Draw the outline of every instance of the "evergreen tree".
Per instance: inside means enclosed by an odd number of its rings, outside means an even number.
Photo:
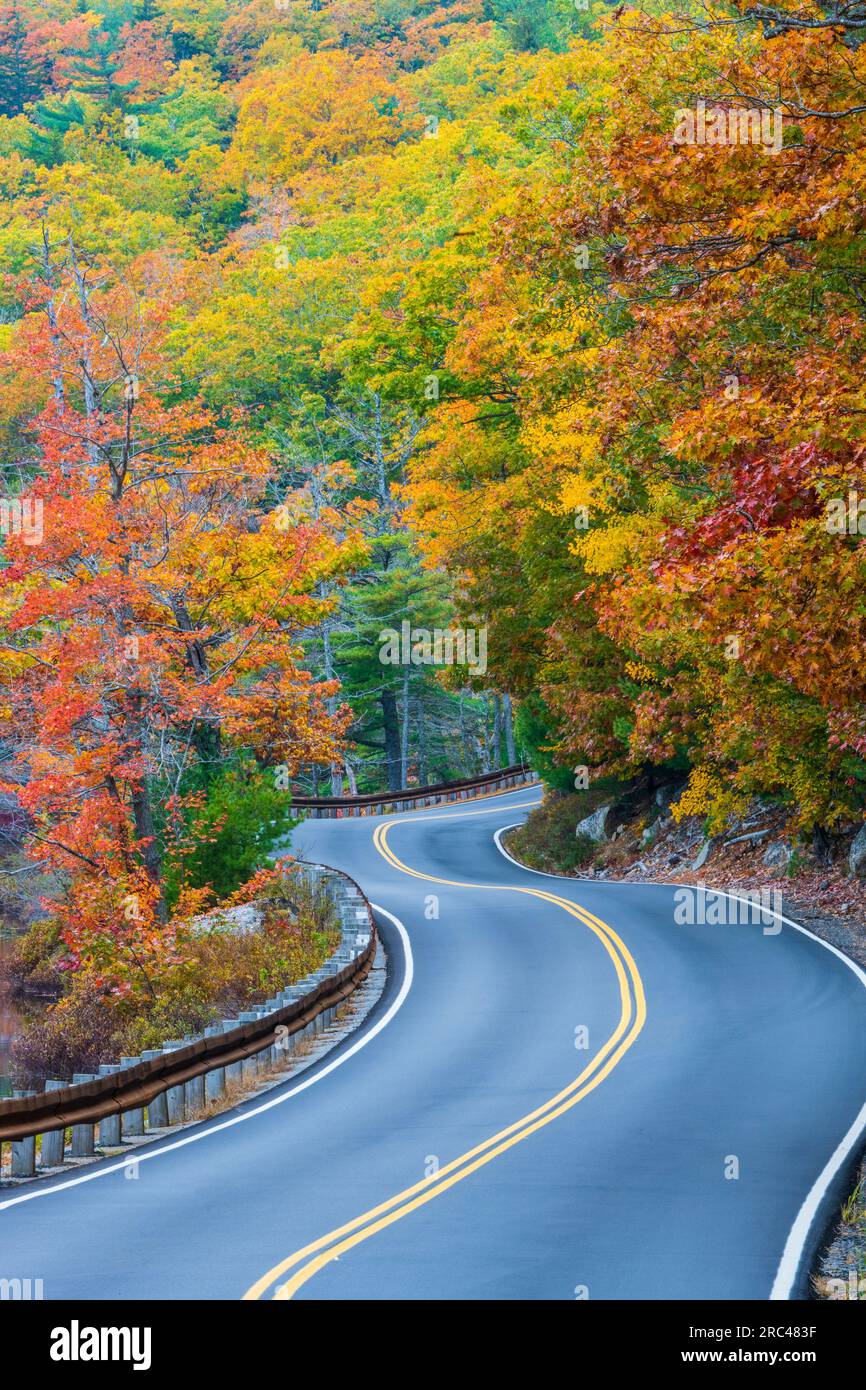
[[[124,55],[116,34],[100,30],[91,32],[88,49],[76,56],[70,71],[71,85],[74,90],[95,99],[107,112],[120,110],[138,85],[135,79],[121,84],[115,78],[124,65]]]
[[[31,158],[44,165],[53,166],[64,162],[64,137],[75,126],[84,127],[86,123],[86,114],[79,100],[71,93],[61,102],[40,102],[33,113],[28,153]]]
[[[0,7],[0,114],[11,117],[21,113],[28,104],[39,98],[49,84],[51,73],[51,59],[37,42],[17,0],[5,0]]]

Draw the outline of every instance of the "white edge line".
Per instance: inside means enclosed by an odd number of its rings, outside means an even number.
[[[802,1204],[787,1238],[769,1297],[769,1301],[786,1301],[790,1299],[804,1253],[805,1245],[820,1206],[830,1186],[860,1140],[866,1128],[866,1102],[813,1184]],[[761,909],[816,942],[844,962],[866,989],[866,974],[857,963],[829,942],[823,940],[797,922],[769,908]],[[571,882],[594,882],[594,880],[579,880],[569,875],[558,875],[533,869],[523,865],[503,847],[500,838],[505,831],[519,827],[522,822],[500,828],[494,835],[496,846],[502,855],[524,871]],[[625,881],[609,880],[624,886],[673,887],[678,885],[636,880]],[[725,890],[708,888],[707,890],[738,902],[749,901]]]
[[[57,1193],[117,1172],[127,1170],[132,1162],[139,1164],[162,1156],[226,1130],[253,1118],[285,1102],[321,1080],[346,1062],[384,1029],[404,1003],[412,984],[414,973],[413,957],[408,933],[400,920],[381,906],[371,903],[372,908],[387,918],[399,932],[404,953],[404,975],[398,995],[382,1018],[348,1049],[312,1076],[271,1099],[229,1119],[149,1151],[135,1148],[121,1161],[94,1169],[62,1182],[44,1186],[37,1182],[32,1190],[0,1202],[0,1211],[19,1204]]]

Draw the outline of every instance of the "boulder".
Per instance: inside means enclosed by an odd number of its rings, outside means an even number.
[[[592,813],[577,824],[575,833],[577,837],[587,838],[599,844],[608,838],[608,823],[613,807],[611,803],[598,808]]]
[[[785,870],[793,854],[793,848],[783,841],[777,841],[770,844],[762,857],[763,864],[769,868],[776,870]]]
[[[682,790],[682,786],[678,785],[666,785],[657,789],[654,797],[656,806],[660,809],[663,817],[666,816],[673,801],[677,799]]]
[[[851,845],[849,853],[849,868],[852,874],[860,878],[866,876],[866,824],[864,824],[857,833]]]
[[[258,930],[262,921],[262,910],[252,903],[235,906],[231,908],[216,908],[205,914],[191,919],[189,924],[194,934],[206,934],[214,929],[226,931],[238,935],[248,935]]]
[[[696,858],[690,866],[691,871],[696,871],[702,868],[715,845],[715,837],[710,837],[703,842]]]

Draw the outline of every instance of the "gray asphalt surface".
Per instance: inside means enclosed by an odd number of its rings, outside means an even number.
[[[800,1205],[862,1108],[866,1070],[866,988],[844,961],[791,927],[768,935],[759,924],[677,926],[672,887],[552,880],[508,863],[493,844],[495,830],[523,819],[538,790],[524,789],[504,796],[393,818],[387,845],[409,869],[471,886],[451,887],[406,874],[377,852],[372,835],[385,818],[308,822],[294,832],[293,851],[350,872],[372,900],[405,924],[414,973],[406,992],[406,953],[394,923],[378,917],[391,959],[386,996],[341,1053],[378,1027],[364,1046],[296,1093],[296,1081],[257,1101],[172,1140],[136,1150],[136,1178],[109,1163],[28,1190],[0,1192],[0,1278],[43,1278],[46,1299],[238,1299],[287,1257],[422,1182],[432,1197],[370,1232],[305,1278],[294,1297],[328,1299],[767,1299]],[[580,1101],[550,1119],[550,1099],[570,1087],[619,1028],[623,1039],[639,1017],[637,992],[618,942],[632,955],[646,999],[646,1022],[631,1044]],[[539,1107],[545,1123],[452,1184],[444,1187],[441,1170],[472,1150]],[[501,888],[528,888],[582,905],[617,934],[610,947],[558,903]],[[266,1298],[309,1261],[303,1259],[260,1287]],[[812,1227],[811,1245],[835,1195],[831,1189]]]

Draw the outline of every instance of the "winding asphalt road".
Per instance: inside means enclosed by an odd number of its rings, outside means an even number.
[[[45,1298],[102,1299],[318,1298],[323,1299],[761,1299],[805,1296],[809,1258],[841,1190],[866,1120],[866,977],[840,955],[792,925],[676,925],[673,887],[574,881],[533,874],[503,857],[494,832],[523,818],[540,793],[527,788],[504,795],[396,817],[307,822],[294,832],[293,851],[349,871],[373,901],[389,955],[389,985],[367,1022],[310,1072],[212,1122],[135,1151],[137,1176],[110,1159],[57,1180],[0,1193],[0,1278],[43,1278]]]

